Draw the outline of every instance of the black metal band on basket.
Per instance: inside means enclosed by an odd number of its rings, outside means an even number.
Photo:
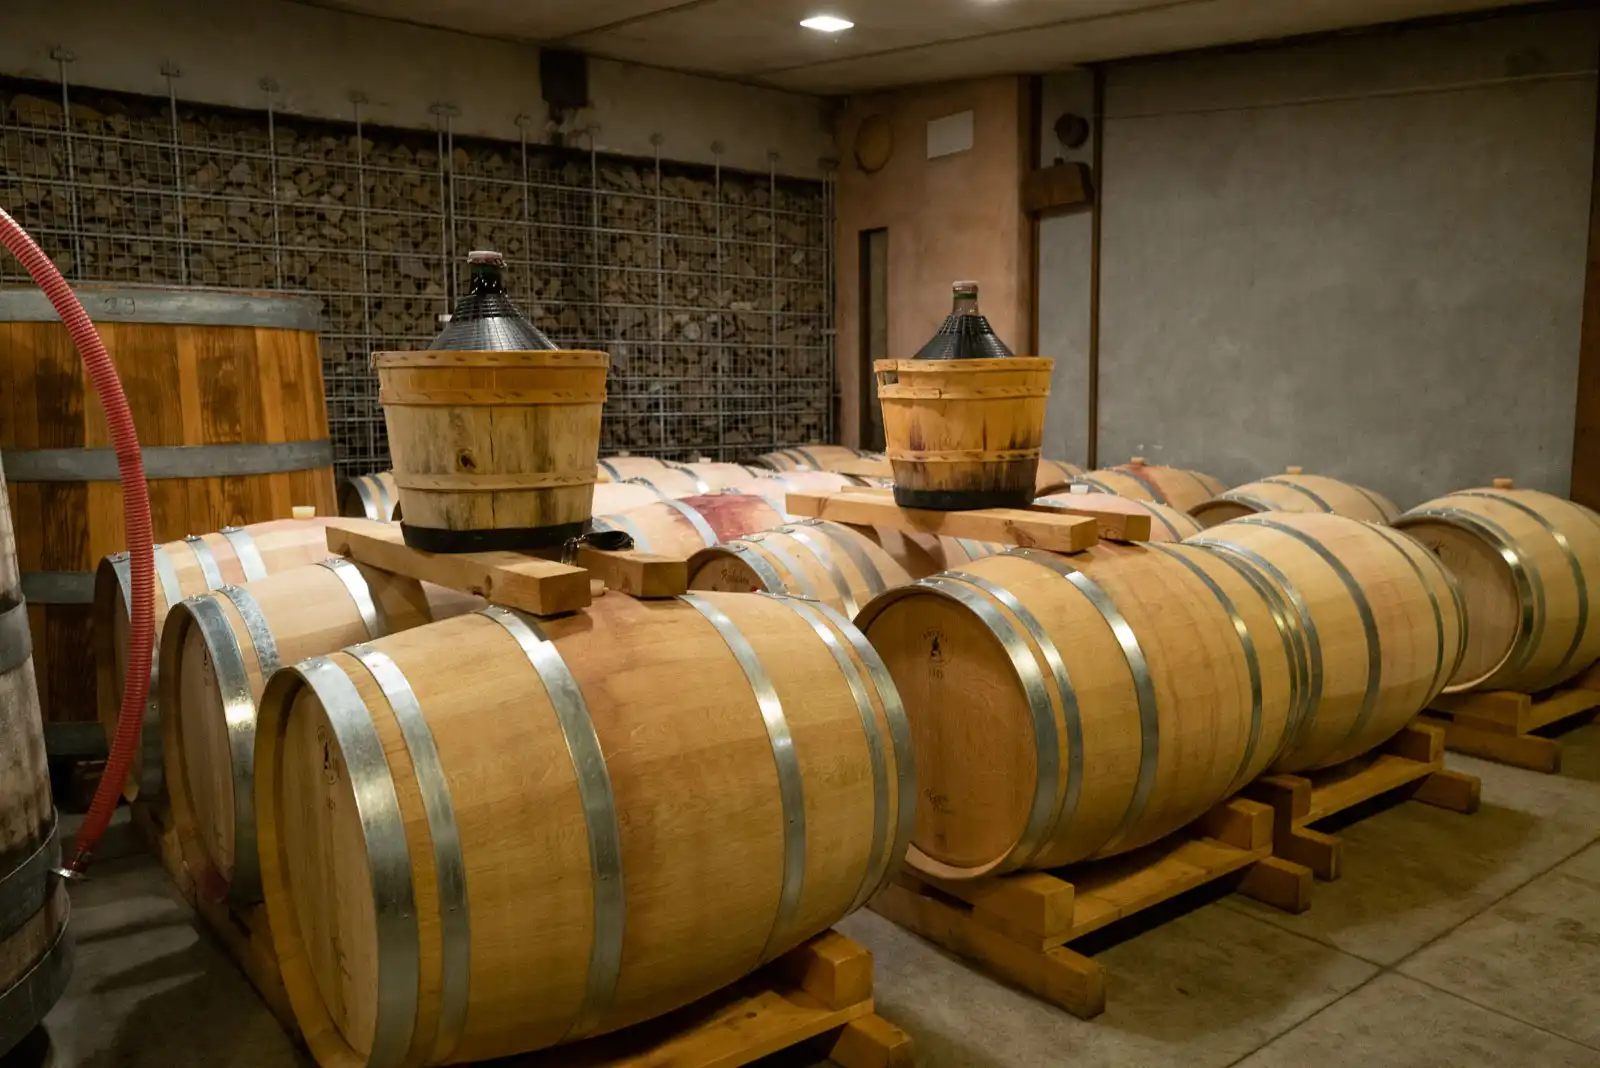
[[[585,535],[587,521],[552,526],[463,530],[423,527],[401,522],[404,544],[424,551],[453,554],[498,551],[520,551],[561,547],[570,539]]]
[[[898,484],[894,488],[894,500],[898,506],[943,511],[958,511],[991,508],[1024,508],[1032,502],[1032,484],[1017,489],[1001,490],[920,490],[907,488]]]
[[[53,872],[61,863],[59,839],[59,813],[52,812],[50,827],[43,840],[31,853],[0,877],[0,942],[3,942],[30,920],[43,906],[55,879]]]
[[[18,667],[31,656],[32,649],[26,598],[19,598],[10,606],[0,610],[0,676]],[[4,599],[0,597],[0,604],[4,604]]]
[[[72,974],[74,944],[70,926],[70,908],[64,887],[59,887],[54,891],[62,895],[63,921],[50,947],[9,988],[0,988],[0,1058],[4,1058],[40,1023],[62,995]]]

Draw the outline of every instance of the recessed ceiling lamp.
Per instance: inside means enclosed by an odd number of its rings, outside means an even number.
[[[804,19],[799,23],[802,27],[820,32],[832,34],[853,28],[854,23],[845,19],[830,15],[818,15]]]

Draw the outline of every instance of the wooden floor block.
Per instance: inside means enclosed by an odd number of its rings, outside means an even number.
[[[1459,813],[1469,814],[1477,812],[1480,806],[1481,780],[1476,777],[1449,770],[1439,770],[1421,782],[1411,796],[1414,800]]]
[[[1315,877],[1327,881],[1338,879],[1342,870],[1342,844],[1338,838],[1306,827],[1288,828],[1278,841],[1276,851],[1279,857],[1309,869]]]
[[[1561,769],[1559,740],[1532,733],[1593,712],[1600,704],[1600,673],[1591,670],[1560,689],[1536,696],[1502,691],[1442,695],[1434,701],[1431,709],[1444,732],[1447,749],[1552,775]]]
[[[873,1015],[854,1020],[839,1030],[827,1050],[828,1059],[841,1068],[910,1068],[914,1063],[914,1044],[910,1036],[881,1017]]]
[[[1292,914],[1301,914],[1309,908],[1314,879],[1311,868],[1276,856],[1270,856],[1262,859],[1249,868],[1236,890],[1243,895]]]

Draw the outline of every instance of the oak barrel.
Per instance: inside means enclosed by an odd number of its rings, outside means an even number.
[[[1134,457],[1128,464],[1090,471],[1073,480],[1075,484],[1087,486],[1091,491],[1109,493],[1131,498],[1149,500],[1186,512],[1222,493],[1225,488],[1219,480],[1202,472],[1160,465],[1147,464],[1143,457]]]
[[[885,661],[906,704],[922,797],[938,802],[918,805],[909,865],[928,875],[963,880],[1025,868],[1044,868],[1128,851],[1163,836],[1198,817],[1267,768],[1295,717],[1303,714],[1305,668],[1272,588],[1202,549],[1185,545],[1101,545],[1091,552],[1067,556],[1013,548],[887,593],[866,606],[857,621]]]
[[[1034,493],[1038,496],[1065,492],[1074,480],[1084,474],[1083,468],[1065,461],[1041,458],[1038,462]]]
[[[686,560],[697,551],[726,540],[778,526],[784,517],[761,496],[732,493],[718,493],[663,501],[609,515],[595,515],[593,525],[598,529],[622,530],[631,536],[637,550]]]
[[[668,466],[667,462],[656,457],[622,454],[599,459],[598,468],[616,482],[622,482],[635,477],[661,471]]]
[[[0,1060],[42,1020],[63,991],[71,971],[72,943],[68,927],[69,903],[65,884],[52,873],[61,863],[58,817],[53,805],[25,599],[21,587],[11,515],[5,496],[0,493]],[[4,473],[0,471],[0,490],[5,486]]]
[[[1195,518],[1172,507],[1149,500],[1103,494],[1097,494],[1094,501],[1085,501],[1086,494],[1061,493],[1037,498],[1035,504],[1077,507],[1092,503],[1096,507],[1116,511],[1125,511],[1135,514],[1148,514],[1151,519],[1150,541],[1176,542],[1198,533],[1204,528]],[[1107,500],[1116,500],[1116,504],[1106,505]]]
[[[168,795],[185,863],[198,892],[210,900],[260,901],[254,813],[254,759],[255,706],[268,679],[279,667],[481,607],[482,599],[333,557],[181,601],[167,615],[161,641],[159,739],[165,761]]]
[[[1327,512],[1371,522],[1390,523],[1400,514],[1398,508],[1382,495],[1354,484],[1324,476],[1306,475],[1297,467],[1290,467],[1285,474],[1266,478],[1232,488],[1194,507],[1191,514],[1204,526],[1209,527],[1250,514],[1274,511]]]
[[[633,482],[606,482],[595,484],[591,508],[594,516],[610,515],[650,505],[663,499],[658,492],[646,485]]]
[[[158,694],[160,637],[168,609],[185,598],[228,585],[237,585],[326,558],[326,518],[278,520],[186,538],[154,547],[155,586],[153,600],[156,643],[152,663],[152,676],[140,749],[134,753],[123,793],[129,800],[160,791],[163,780]],[[93,615],[93,649],[99,704],[98,715],[108,742],[114,737],[124,689],[131,627],[131,567],[127,552],[102,558],[95,576]]]
[[[831,472],[797,470],[781,472],[770,478],[761,478],[734,488],[730,492],[762,496],[777,510],[788,517],[787,498],[790,493],[817,494],[837,492],[862,484],[864,479]]]
[[[670,1011],[731,982],[837,921],[886,883],[904,847],[915,790],[905,725],[892,684],[860,634],[838,615],[796,599],[708,593],[652,603],[607,594],[581,613],[541,622],[494,607],[301,663],[274,676],[262,700],[257,741],[258,826],[266,904],[288,995],[310,1049],[323,1066],[456,1063],[512,1054],[608,1031]]]
[[[431,552],[466,552],[547,548],[580,534],[590,516],[609,356],[594,351],[463,351],[436,349],[418,352],[381,352],[374,355],[396,483],[404,510],[402,525],[406,544]]]
[[[1468,636],[1465,654],[1447,689],[1451,692],[1500,689],[1535,692],[1558,684],[1582,672],[1600,656],[1600,604],[1600,517],[1582,505],[1547,493],[1498,485],[1485,489],[1464,490],[1425,503],[1405,513],[1394,523],[1437,555],[1458,579],[1465,606]]]
[[[803,470],[822,471],[834,470],[835,465],[848,462],[871,455],[845,446],[813,444],[782,449],[760,455],[752,462],[756,465],[779,471]]]
[[[798,595],[825,603],[852,618],[877,594],[958,563],[984,556],[1002,548],[989,542],[908,533],[811,519],[796,519],[785,525],[731,539],[695,553],[689,561],[689,588],[735,592],[762,591]]]
[[[905,507],[951,510],[1025,506],[1033,499],[1053,360],[1036,356],[974,359],[879,360],[874,362],[889,458],[893,466],[896,502]]]
[[[1268,574],[1293,604],[1307,648],[1313,682],[1310,714],[1273,766],[1276,772],[1294,772],[1332,765],[1365,753],[1394,735],[1438,694],[1455,672],[1465,647],[1464,612],[1454,577],[1414,539],[1393,529],[1332,514],[1277,512],[1230,521],[1189,540]]]
[[[336,499],[318,337],[318,306],[307,298],[255,293],[84,285],[74,290],[95,323],[120,377],[139,435],[149,488],[154,537],[158,541],[291,515],[293,505],[314,506],[321,515],[335,514]],[[27,596],[47,739],[57,724],[96,721],[96,674],[83,668],[84,651],[91,646],[91,611],[97,562],[127,545],[116,460],[103,415],[71,339],[42,291],[0,289],[0,377],[12,402],[0,405],[0,449],[9,476],[12,511],[25,521],[18,528],[18,554]]]
[[[660,499],[678,499],[690,496],[709,494],[719,487],[700,477],[692,471],[678,467],[665,467],[660,470],[631,477],[625,484],[635,484],[650,488]]]
[[[398,519],[400,514],[398,490],[391,471],[382,471],[366,475],[350,476],[342,480],[339,486],[339,515],[360,518],[386,522]]]
[[[697,461],[689,463],[669,463],[670,467],[685,473],[707,488],[704,492],[714,492],[734,488],[748,483],[762,476],[740,464],[724,462]]]

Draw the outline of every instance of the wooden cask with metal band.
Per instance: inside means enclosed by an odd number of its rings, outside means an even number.
[[[185,863],[198,891],[209,900],[260,901],[254,813],[254,746],[256,706],[269,676],[281,666],[483,607],[482,599],[380,571],[335,557],[187,599],[175,605],[167,615],[161,643],[159,746],[165,762],[167,791]]]
[[[1533,693],[1577,676],[1600,655],[1600,517],[1580,504],[1542,492],[1515,488],[1498,479],[1494,488],[1465,490],[1424,503],[1402,515],[1394,524],[1429,548],[1457,578],[1465,605],[1468,637],[1466,653],[1446,690],[1511,690]]]
[[[726,540],[768,529],[783,523],[783,516],[762,497],[728,492],[662,501],[610,515],[596,515],[592,522],[596,529],[620,530],[632,536],[636,550],[686,560],[698,551]]]
[[[885,591],[960,562],[1000,550],[1000,546],[968,539],[906,535],[899,532],[811,519],[798,519],[782,526],[730,539],[694,554],[689,560],[689,587],[693,589],[733,592],[761,591],[797,595],[824,603],[852,618],[873,598]]]
[[[1119,546],[1104,543],[1091,552],[1064,556],[1031,549],[1010,549],[884,594],[866,607],[857,621],[883,658],[907,706],[921,795],[939,802],[919,805],[908,864],[928,875],[961,880],[1114,855],[1156,840],[1202,815],[1270,765],[1298,716],[1304,718],[1307,669],[1276,590],[1254,573],[1194,546],[1157,544]]]
[[[915,792],[905,724],[893,686],[861,634],[828,609],[796,599],[710,593],[651,603],[609,594],[578,614],[540,622],[492,607],[301,663],[274,675],[261,702],[257,746],[257,815],[265,899],[285,985],[308,1046],[324,1067],[473,1062],[602,1033],[668,1012],[724,986],[832,924],[885,885],[904,849]]]
[[[1413,538],[1384,526],[1324,513],[1271,513],[1239,519],[1210,529],[1188,541],[1253,565],[1280,586],[1294,607],[1306,643],[1312,676],[1311,714],[1274,763],[1274,772],[1294,772],[1329,766],[1368,752],[1392,736],[1439,694],[1456,671],[1466,645],[1467,631],[1460,595],[1451,573]]]
[[[1037,357],[974,359],[879,360],[874,362],[888,456],[893,465],[895,501],[904,507],[946,510],[1025,506],[1033,499],[1053,360]]]
[[[384,522],[394,521],[400,518],[399,497],[392,471],[381,471],[373,474],[347,477],[339,484],[339,514],[348,517],[364,518]]]
[[[590,517],[609,356],[595,351],[430,351],[374,354],[395,478],[404,511],[402,526],[407,545],[434,552],[466,552],[547,548],[579,534]]]
[[[1147,464],[1142,457],[1134,457],[1129,464],[1089,471],[1073,480],[1075,484],[1087,486],[1091,491],[1109,493],[1136,499],[1150,500],[1186,512],[1222,493],[1225,488],[1221,482],[1210,475],[1186,469]]]
[[[0,471],[0,1062],[38,1024],[63,992],[71,970],[72,944],[68,926],[69,903],[65,884],[52,871],[60,865],[59,821],[52,799],[25,598],[21,591],[12,518],[4,493],[5,477]]]
[[[1203,526],[1208,527],[1251,514],[1274,511],[1307,512],[1326,512],[1377,523],[1391,523],[1400,513],[1398,507],[1381,495],[1353,484],[1324,476],[1304,475],[1299,467],[1290,467],[1284,475],[1273,476],[1232,488],[1191,509],[1191,513]]]
[[[610,515],[650,505],[663,499],[657,491],[645,484],[633,482],[607,482],[595,484],[591,507],[594,516]]]
[[[183,599],[228,585],[237,585],[326,558],[326,518],[303,520],[278,520],[202,535],[154,546],[155,585],[153,599],[156,644],[152,662],[152,678],[140,748],[134,755],[124,787],[127,799],[160,791],[163,780],[158,695],[159,643],[168,610]],[[103,558],[95,575],[93,614],[93,649],[99,723],[107,743],[115,736],[126,677],[131,623],[131,564],[125,552]]]
[[[1066,492],[1074,479],[1084,474],[1083,469],[1069,462],[1041,458],[1038,463],[1035,481],[1035,496]]]
[[[1195,518],[1172,507],[1144,499],[1098,494],[1094,503],[1096,507],[1107,507],[1100,502],[1114,500],[1118,503],[1108,506],[1110,510],[1150,515],[1151,520],[1150,541],[1177,542],[1200,532],[1204,528]],[[1084,505],[1086,495],[1066,492],[1037,498],[1035,504],[1071,507]]]
[[[831,472],[796,470],[781,472],[770,478],[759,478],[751,482],[733,488],[730,492],[763,496],[775,509],[787,516],[787,497],[790,493],[817,494],[837,492],[863,484],[863,479]]]
[[[753,461],[755,465],[779,471],[807,470],[818,471],[830,471],[837,464],[855,460],[871,455],[845,446],[812,444],[783,449],[760,455]]]
[[[690,463],[668,463],[672,468],[683,472],[707,487],[706,492],[715,492],[744,485],[762,476],[739,464],[720,462],[698,461]]]
[[[93,319],[121,379],[141,443],[156,541],[290,515],[293,505],[314,506],[321,515],[334,515],[336,503],[318,338],[318,304],[305,298],[252,293],[85,285],[74,290]],[[127,545],[116,460],[103,415],[71,339],[42,291],[0,290],[0,375],[9,402],[0,406],[0,450],[8,473],[24,592],[28,595],[41,700],[52,747],[97,748],[95,673],[83,669],[83,653],[91,645],[90,612],[97,561]]]
[[[647,456],[619,455],[598,459],[598,468],[613,481],[621,482],[634,477],[661,471],[668,466],[667,462],[659,458]]]
[[[713,485],[687,469],[675,467],[665,467],[661,470],[631,477],[624,484],[635,484],[649,488],[661,499],[679,499],[684,497],[708,494],[715,490]]]

